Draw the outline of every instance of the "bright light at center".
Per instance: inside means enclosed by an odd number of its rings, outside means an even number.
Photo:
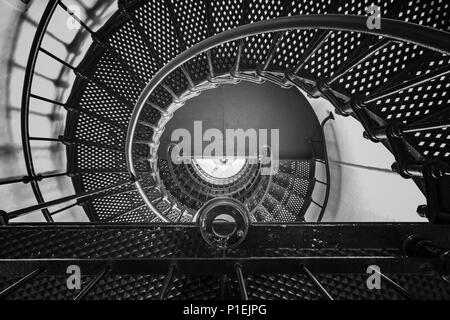
[[[200,168],[207,174],[215,178],[224,179],[232,177],[239,173],[242,170],[246,163],[246,159],[240,158],[229,158],[224,157],[224,158],[205,159],[199,158],[195,159],[195,161]]]

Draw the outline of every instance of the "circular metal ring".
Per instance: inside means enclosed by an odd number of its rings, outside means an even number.
[[[202,208],[198,211],[197,216],[202,237],[208,244],[216,248],[221,249],[232,248],[238,246],[245,238],[247,234],[249,226],[249,213],[245,206],[239,201],[235,199],[226,197],[219,197],[206,202]]]

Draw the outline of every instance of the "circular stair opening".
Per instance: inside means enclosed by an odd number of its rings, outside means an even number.
[[[199,175],[207,181],[211,178],[213,178],[218,182],[222,181],[225,182],[230,178],[232,178],[240,174],[244,168],[247,162],[246,158],[224,157],[218,158],[194,158],[193,161],[194,168],[198,171]]]
[[[226,238],[233,234],[236,228],[236,221],[233,216],[225,213],[219,215],[215,217],[212,223],[212,227],[213,231],[217,236]]]

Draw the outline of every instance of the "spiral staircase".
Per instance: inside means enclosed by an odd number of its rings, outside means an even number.
[[[1,179],[1,185],[24,183],[32,187],[38,204],[11,211],[1,211],[0,243],[1,297],[12,299],[230,299],[408,299],[413,298],[450,299],[449,270],[450,175],[449,92],[450,63],[449,5],[445,0],[427,1],[386,1],[380,4],[382,10],[381,29],[368,29],[366,9],[372,2],[347,0],[294,1],[272,0],[231,0],[197,1],[117,0],[118,9],[96,32],[61,1],[49,1],[37,28],[27,65],[22,103],[22,140],[27,176]],[[206,91],[213,91],[220,86],[237,85],[246,82],[258,84],[271,83],[287,90],[299,90],[313,98],[324,98],[331,103],[337,116],[353,117],[362,124],[365,139],[384,145],[396,158],[392,170],[416,184],[428,201],[417,210],[429,223],[330,224],[321,222],[327,205],[330,179],[323,126],[334,118],[333,113],[318,125],[319,135],[310,141],[312,150],[309,158],[279,159],[279,170],[269,175],[261,174],[265,166],[272,167],[277,160],[270,158],[270,163],[245,161],[238,173],[224,179],[209,175],[196,159],[180,164],[172,163],[169,156],[172,146],[161,146],[164,130],[179,109]],[[217,198],[232,198],[239,201],[248,215],[248,232],[243,242],[234,247],[215,247],[204,241],[198,229],[199,211]],[[80,23],[83,32],[91,37],[92,43],[79,64],[74,65],[41,45],[55,12],[63,12]],[[33,90],[34,67],[39,56],[45,56],[56,64],[73,72],[76,77],[66,102]],[[34,137],[29,132],[29,105],[37,100],[63,108],[67,113],[64,134],[58,137]],[[35,173],[32,141],[50,141],[64,144],[68,160],[67,171]],[[76,193],[46,202],[39,183],[63,175],[71,178]],[[90,223],[56,224],[53,216],[76,205],[82,207]],[[86,285],[81,291],[67,290],[65,269],[70,264],[80,265]],[[368,290],[365,285],[367,265],[379,265],[386,290]],[[13,219],[41,211],[47,223],[16,224]],[[320,208],[315,221],[306,222],[305,213],[312,207]],[[325,186],[322,202],[314,198],[314,189]],[[326,179],[316,176],[316,165],[323,165]]]

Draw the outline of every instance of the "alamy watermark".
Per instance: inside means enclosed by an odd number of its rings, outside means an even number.
[[[82,14],[81,16],[82,11],[80,7],[76,5],[71,5],[69,6],[68,7],[68,12],[70,12],[72,16],[67,19],[66,23],[66,27],[70,30],[77,30],[81,29],[81,25],[79,21],[75,18],[74,17],[82,18]]]
[[[66,272],[69,275],[66,281],[67,288],[70,290],[80,290],[81,288],[81,270],[79,266],[77,265],[71,265],[67,267]]]
[[[371,30],[376,29],[381,29],[381,10],[379,6],[375,5],[372,5],[368,7],[367,6],[366,11],[369,15],[369,16],[366,22],[367,28]]]
[[[183,128],[175,129],[171,135],[171,140],[176,146],[172,148],[170,156],[173,164],[190,163],[193,158],[225,158],[229,159],[238,158],[245,158],[250,163],[256,163],[260,162],[262,165],[261,175],[268,175],[278,173],[279,147],[279,129],[226,129],[224,134],[220,129],[214,128],[209,128],[203,132],[203,126],[202,121],[194,121],[194,134]]]
[[[381,270],[379,266],[375,265],[371,265],[367,267],[366,272],[366,273],[370,275],[368,277],[366,280],[366,285],[369,290],[371,290],[375,289],[380,290],[381,288]]]

